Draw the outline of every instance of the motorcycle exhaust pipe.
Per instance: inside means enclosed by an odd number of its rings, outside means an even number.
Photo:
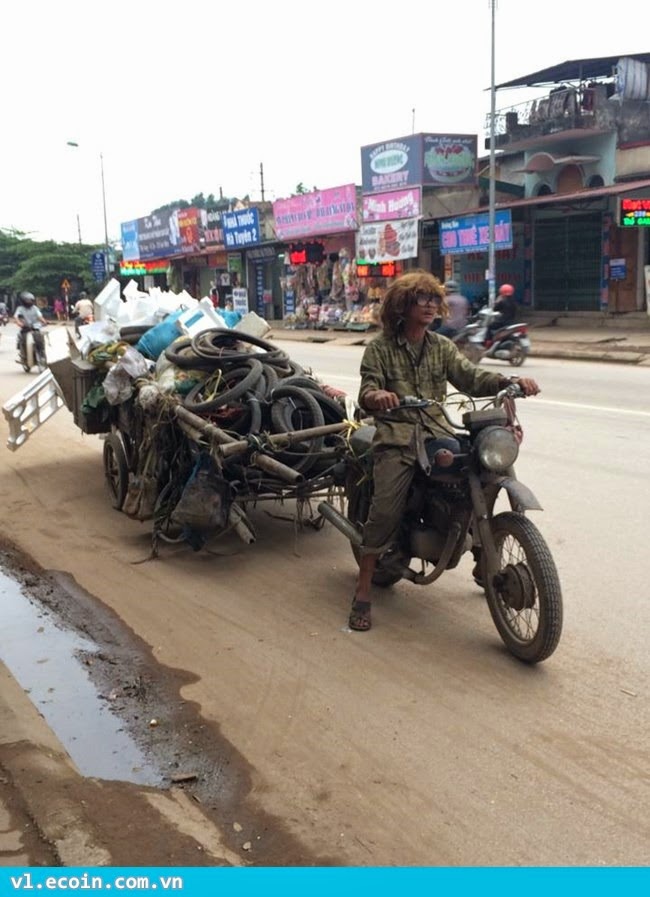
[[[362,535],[355,525],[346,518],[329,503],[325,501],[319,503],[317,508],[318,512],[336,528],[355,546],[360,546],[362,541]]]

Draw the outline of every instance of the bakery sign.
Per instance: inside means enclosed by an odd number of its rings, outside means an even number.
[[[418,134],[361,147],[362,177],[362,193],[367,194],[400,189],[421,183],[422,169],[422,135]]]
[[[423,134],[423,184],[438,186],[451,185],[472,185],[476,183],[477,175],[477,137],[473,135],[453,135]]]
[[[418,257],[418,219],[404,219],[385,222],[367,223],[362,226],[357,234],[356,254],[357,264],[388,262]]]

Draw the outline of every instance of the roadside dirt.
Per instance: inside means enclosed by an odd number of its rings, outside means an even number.
[[[39,807],[55,806],[63,788],[66,801],[82,808],[100,834],[98,841],[114,865],[212,865],[222,859],[226,865],[331,865],[335,858],[315,855],[290,835],[283,824],[250,801],[251,767],[223,736],[218,726],[204,719],[196,702],[181,700],[181,688],[196,681],[196,677],[181,670],[170,669],[155,660],[149,647],[122,625],[117,616],[77,585],[69,574],[45,570],[6,539],[0,538],[0,568],[20,583],[23,593],[55,614],[58,621],[94,642],[98,649],[79,654],[99,692],[99,699],[107,702],[162,778],[161,789],[149,789],[127,783],[65,775],[65,782],[45,772],[39,781]],[[39,775],[40,756],[27,741],[0,747],[0,785],[9,796],[9,806],[21,814],[33,836],[22,840],[33,864],[58,864],[57,850],[40,838],[7,770],[18,766]],[[156,812],[165,795],[186,796],[219,828],[229,862],[211,852]],[[182,816],[187,815],[187,801],[180,803]]]

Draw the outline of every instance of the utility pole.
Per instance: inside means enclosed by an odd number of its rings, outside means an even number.
[[[416,133],[415,132],[415,107],[413,107],[412,110],[412,134]]]
[[[260,166],[260,173],[261,195],[261,201],[264,202],[265,200],[264,179],[263,164],[261,161]]]
[[[495,184],[496,178],[495,145],[496,90],[495,85],[495,14],[496,0],[489,0],[491,11],[491,90],[490,135],[489,184],[489,242],[488,265],[488,287],[489,307],[494,308],[496,296],[496,274],[495,269],[496,265],[495,248]]]
[[[100,159],[101,177],[103,210],[105,246],[105,275],[107,280],[109,276],[109,255],[110,251],[108,238],[106,201],[104,172],[103,159],[103,153],[100,151]]]
[[[80,216],[78,212],[77,211],[76,218],[77,223],[78,239],[79,245],[83,244],[82,243],[82,239],[80,221]]]

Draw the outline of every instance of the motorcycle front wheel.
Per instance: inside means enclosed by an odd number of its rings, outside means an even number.
[[[499,573],[491,578],[487,576],[485,552],[483,555],[483,578],[489,609],[494,623],[506,647],[518,659],[531,664],[543,661],[555,651],[561,635],[563,614],[561,588],[556,567],[549,549],[537,527],[524,515],[513,512],[505,512],[494,517],[491,522],[492,530],[499,562]]]
[[[47,366],[47,360],[45,350],[44,348],[39,346],[35,346],[34,354],[35,356],[35,360],[39,373],[41,373],[46,370]]]

